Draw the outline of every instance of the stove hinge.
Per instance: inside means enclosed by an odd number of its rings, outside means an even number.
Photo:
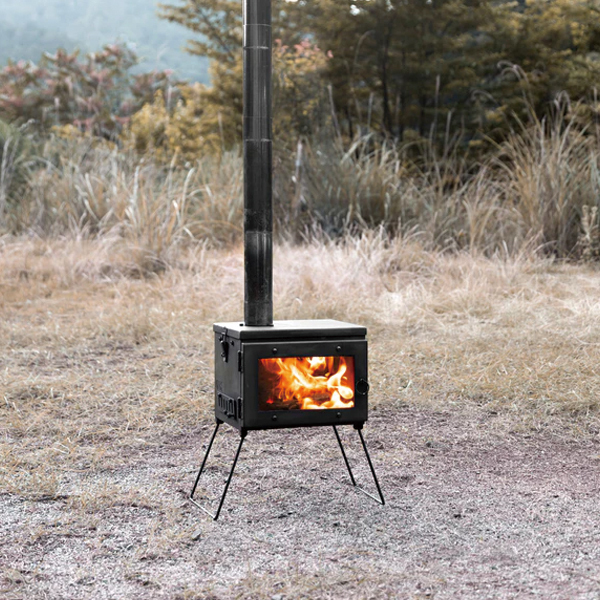
[[[229,345],[227,334],[219,336],[219,340],[221,348],[221,353],[220,355],[224,362],[228,363]]]
[[[242,351],[238,351],[237,355],[238,363],[238,370],[240,373],[243,372],[243,355]]]

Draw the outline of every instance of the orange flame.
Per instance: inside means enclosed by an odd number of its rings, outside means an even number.
[[[280,410],[299,409],[306,410],[345,409],[354,407],[354,357],[289,357],[286,358],[261,359],[259,371],[259,402],[260,410]]]

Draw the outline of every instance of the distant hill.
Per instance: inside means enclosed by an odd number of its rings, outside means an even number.
[[[141,70],[172,68],[180,78],[208,82],[208,63],[206,59],[187,55],[182,49],[191,33],[182,27],[157,18],[157,2],[153,0],[53,0],[0,0],[0,64],[5,64],[8,59],[18,59],[38,60],[43,51],[54,52],[59,46],[71,50],[78,47],[83,51],[97,50],[105,44],[117,41],[130,43],[142,60]]]

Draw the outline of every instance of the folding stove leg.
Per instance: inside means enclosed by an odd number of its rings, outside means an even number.
[[[189,497],[191,503],[211,517],[215,521],[218,519],[236,466],[242,447],[247,432],[243,429],[240,433],[241,437],[229,475],[222,494],[218,508],[214,515],[193,499],[194,495],[202,473],[205,466],[218,430],[221,424],[218,420],[216,426],[211,438],[201,466]]]
[[[385,500],[376,475],[360,426],[354,428],[357,429],[370,469],[380,498],[376,497],[357,485],[356,481],[353,474],[339,434],[335,425],[334,424],[333,428],[350,476],[351,481],[353,486],[380,504],[385,506]]]

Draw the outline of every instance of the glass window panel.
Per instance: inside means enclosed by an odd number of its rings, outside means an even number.
[[[330,356],[328,357],[290,357],[259,359],[258,385],[259,389],[259,411],[285,410],[305,410],[346,409],[354,407],[355,389],[354,356]]]

